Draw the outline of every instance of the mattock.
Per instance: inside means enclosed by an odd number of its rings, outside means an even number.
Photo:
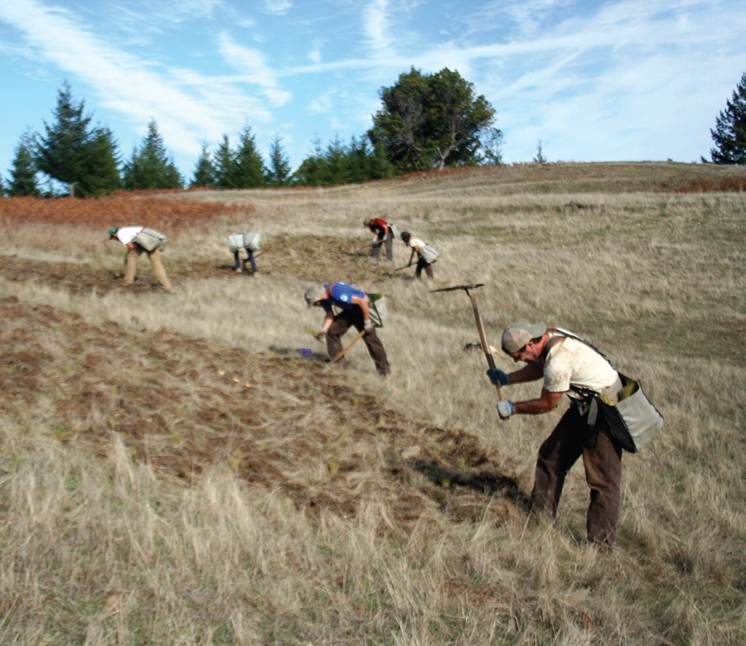
[[[470,284],[454,286],[430,290],[430,293],[464,290],[469,298],[471,302],[482,349],[490,369],[495,369],[496,365],[488,343],[486,337],[485,331],[475,298],[469,291],[485,286],[482,282],[477,284]],[[499,384],[495,384],[498,397],[498,399],[502,399],[501,392]]]

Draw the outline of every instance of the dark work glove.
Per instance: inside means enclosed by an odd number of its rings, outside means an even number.
[[[508,375],[503,371],[497,368],[491,368],[486,371],[487,375],[493,385],[498,385],[503,386],[507,385],[508,381]]]

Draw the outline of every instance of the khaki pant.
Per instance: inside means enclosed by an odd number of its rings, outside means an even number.
[[[139,255],[143,253],[147,253],[149,259],[154,273],[159,282],[165,289],[172,290],[172,285],[167,276],[162,262],[160,249],[156,249],[152,252],[148,252],[140,246],[135,244],[134,249],[128,249],[125,259],[125,270],[124,281],[125,285],[132,285],[135,279],[137,262]]]
[[[341,336],[352,326],[362,333],[364,326],[362,311],[357,307],[348,310],[344,310],[336,316],[326,335],[328,353],[331,360],[342,351]],[[375,330],[371,328],[363,337],[364,342],[379,374],[386,375],[390,374],[390,369],[385,350],[382,343]]]
[[[388,261],[393,261],[393,237],[389,231],[385,238],[374,241],[371,248],[371,257],[378,258],[382,247],[385,247],[386,256]]]
[[[589,541],[607,546],[613,542],[620,512],[621,478],[621,450],[612,441],[607,432],[598,426],[590,427],[573,404],[540,448],[537,461],[534,486],[531,498],[531,510],[544,511],[555,517],[567,472],[582,454],[586,480],[590,490],[590,501],[587,513],[587,532]]]

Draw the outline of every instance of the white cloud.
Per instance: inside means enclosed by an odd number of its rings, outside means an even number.
[[[365,9],[363,15],[363,25],[369,47],[376,52],[387,53],[392,49],[392,40],[389,33],[390,29],[388,10],[389,6],[388,0],[372,0]]]
[[[321,50],[322,43],[317,40],[313,42],[311,50],[308,52],[308,56],[312,63],[317,64],[321,63],[322,59]]]
[[[127,4],[117,3],[113,6],[101,5],[100,12],[109,12],[118,26],[128,34],[133,42],[145,42],[147,34],[151,36],[161,34],[170,29],[176,28],[186,21],[194,19],[213,19],[218,11],[225,8],[224,0],[181,0],[175,4],[172,0],[140,0]]]
[[[307,108],[310,112],[317,113],[326,113],[331,111],[334,104],[334,99],[340,93],[335,88],[322,94],[315,98],[308,104]]]
[[[22,32],[28,45],[34,49],[39,59],[48,61],[92,87],[98,95],[98,105],[121,113],[142,132],[150,119],[155,119],[168,145],[177,152],[190,155],[198,153],[202,140],[216,140],[225,130],[236,130],[249,118],[266,123],[271,122],[272,116],[255,98],[240,91],[235,85],[186,70],[170,69],[152,65],[148,61],[111,47],[104,40],[76,21],[68,10],[47,7],[34,0],[16,0],[0,5],[0,18]]]
[[[264,8],[266,12],[271,14],[278,15],[282,15],[288,12],[292,7],[292,2],[289,0],[264,0]]]
[[[259,86],[272,105],[278,107],[287,103],[291,99],[291,94],[280,87],[274,72],[266,63],[264,55],[260,51],[239,45],[227,33],[221,33],[220,38],[220,51],[226,62],[243,73],[240,78],[244,81]]]

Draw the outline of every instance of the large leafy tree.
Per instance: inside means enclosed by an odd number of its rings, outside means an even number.
[[[486,166],[497,166],[503,164],[501,145],[502,147],[503,137],[502,131],[495,127],[489,127],[484,130],[481,139],[481,149],[482,149],[480,162]]]
[[[480,138],[484,130],[493,126],[496,111],[482,95],[475,95],[473,85],[454,71],[445,68],[434,74],[424,74],[413,67],[409,72],[401,74],[395,86],[381,88],[382,107],[373,117],[373,127],[368,133],[371,143],[384,145],[388,157],[401,172],[475,163],[479,160]]]
[[[12,197],[29,196],[39,196],[40,194],[36,176],[37,168],[33,152],[33,139],[31,133],[25,133],[21,138],[16,148],[10,171],[9,183],[7,189],[7,194]]]
[[[234,158],[235,162],[235,188],[252,188],[264,185],[266,184],[266,170],[261,156],[256,146],[255,139],[250,127],[246,126],[241,132],[239,136],[239,140]]]
[[[168,153],[155,121],[151,121],[148,125],[148,131],[140,148],[135,147],[131,159],[124,164],[123,179],[123,186],[128,189],[160,189],[181,188],[183,183],[180,173]]]
[[[269,163],[267,178],[270,185],[277,186],[288,184],[291,173],[290,163],[286,154],[282,146],[282,142],[280,137],[276,134],[270,146]]]
[[[746,164],[746,73],[744,73],[737,87],[734,91],[724,110],[720,112],[716,120],[716,126],[710,132],[715,145],[710,151],[712,162],[720,164]]]
[[[87,157],[89,152],[89,145],[91,137],[90,126],[91,117],[86,115],[83,101],[76,103],[73,98],[70,86],[66,81],[57,96],[57,103],[53,113],[55,119],[51,125],[44,122],[44,134],[39,137],[35,150],[36,161],[39,169],[54,179],[68,185],[70,194],[75,195],[76,185],[82,181],[89,168]]]
[[[193,177],[190,183],[190,187],[204,187],[206,188],[215,186],[216,180],[216,173],[215,168],[211,160],[207,145],[203,143],[200,155],[196,163]]]

